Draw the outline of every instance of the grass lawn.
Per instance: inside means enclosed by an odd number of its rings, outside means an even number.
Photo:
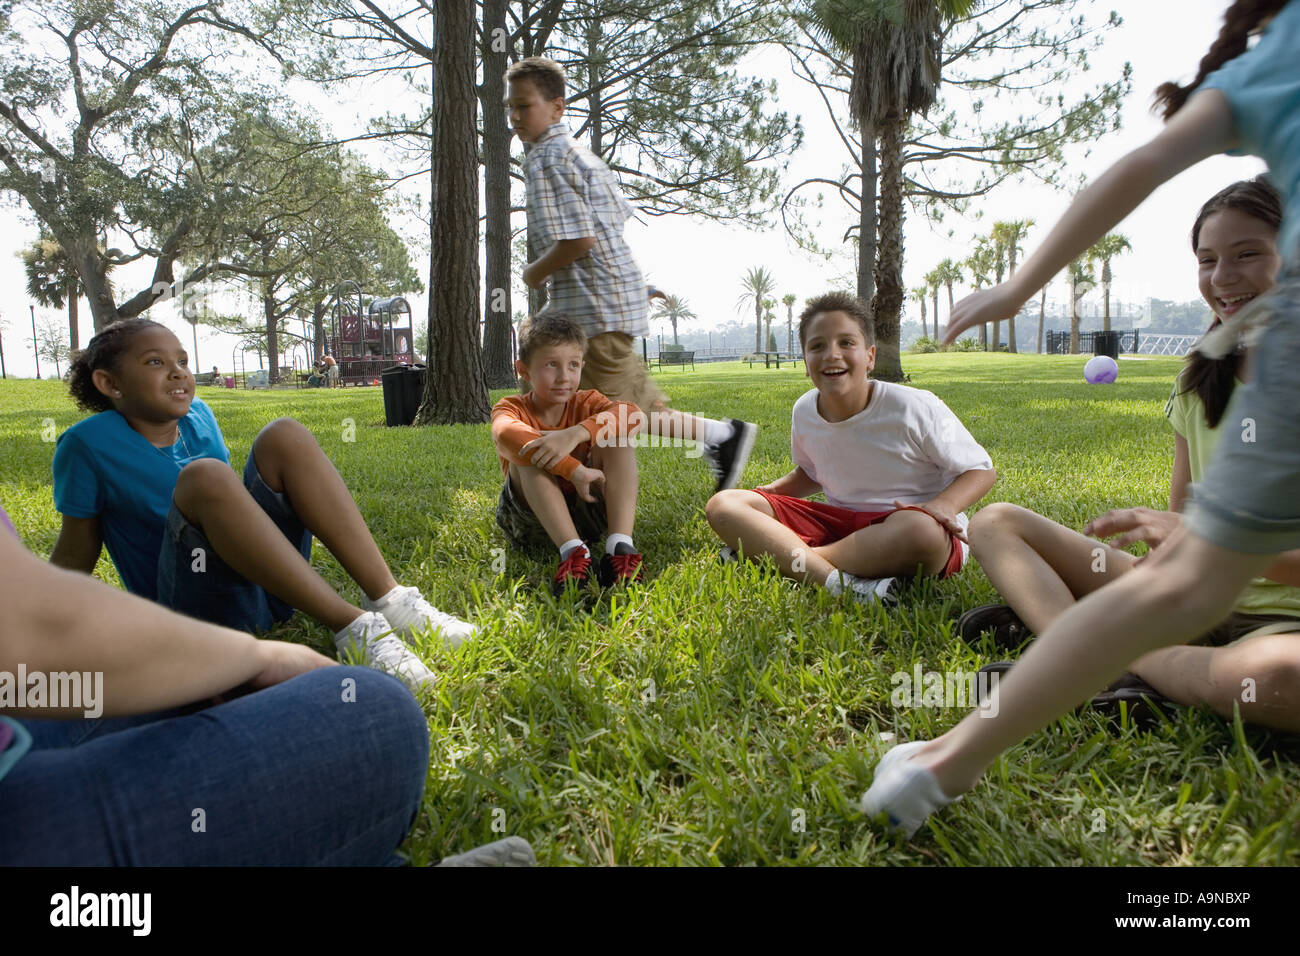
[[[502,479],[486,426],[385,429],[380,389],[259,393],[200,388],[223,428],[236,467],[241,469],[259,427],[274,416],[293,415],[310,428],[339,468],[400,582],[418,585],[438,607],[477,621],[484,635],[455,653],[429,643],[420,650],[442,679],[426,705],[433,745],[424,809],[404,849],[417,865],[512,832],[528,838],[548,864],[1294,864],[1300,861],[1300,772],[1296,739],[1189,711],[1148,733],[1090,713],[1065,718],[1000,759],[976,790],[940,814],[909,843],[895,842],[862,818],[857,806],[888,733],[902,739],[929,738],[958,722],[965,708],[896,708],[889,703],[895,672],[974,670],[999,656],[994,646],[968,647],[951,633],[959,613],[997,597],[975,564],[944,583],[923,582],[896,612],[864,607],[786,582],[768,565],[723,565],[702,511],[712,483],[702,462],[672,448],[643,450],[637,541],[646,558],[646,585],[585,604],[549,597],[553,563],[508,552],[492,516]],[[948,354],[905,357],[913,384],[940,395],[989,451],[1001,477],[987,500],[1022,504],[1076,528],[1111,506],[1166,506],[1173,440],[1162,413],[1178,360],[1123,361],[1117,386],[1085,386],[1082,358]],[[60,524],[51,500],[49,418],[60,431],[81,417],[58,382],[0,381],[0,497],[31,549],[48,556]],[[789,470],[789,409],[808,384],[802,372],[723,364],[659,373],[675,407],[715,417],[742,416],[762,426],[744,484],[763,483]],[[333,651],[327,629],[299,616],[273,635]],[[319,543],[313,565],[353,601],[361,595]],[[118,581],[106,556],[97,573]]]

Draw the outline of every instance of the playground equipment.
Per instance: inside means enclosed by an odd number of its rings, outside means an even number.
[[[364,307],[362,290],[356,282],[344,279],[335,290],[327,350],[337,361],[342,385],[379,383],[383,368],[399,364],[411,365],[414,358],[411,308],[404,298],[392,297],[370,301],[368,309]]]

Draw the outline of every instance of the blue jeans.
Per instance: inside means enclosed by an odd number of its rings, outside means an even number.
[[[417,702],[397,679],[364,667],[326,667],[229,702],[201,709],[201,705],[148,715],[96,720],[22,720],[33,738],[32,747],[0,782],[0,865],[379,865],[392,862],[418,811],[428,766],[428,724]]]
[[[173,502],[168,514],[159,560],[157,584],[158,603],[182,614],[249,633],[266,631],[292,617],[295,610],[230,568],[215,551],[201,530],[190,524]],[[286,495],[274,491],[265,483],[256,467],[254,449],[247,460],[243,475],[244,484],[254,500],[306,560],[310,561],[312,537],[290,505]]]

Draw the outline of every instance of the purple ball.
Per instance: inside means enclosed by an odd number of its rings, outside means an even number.
[[[1118,363],[1109,356],[1102,355],[1094,357],[1087,362],[1084,368],[1084,379],[1090,384],[1110,384],[1116,382],[1118,375]]]

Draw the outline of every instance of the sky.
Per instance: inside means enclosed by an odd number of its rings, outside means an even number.
[[[798,250],[779,222],[763,230],[673,216],[642,216],[629,222],[625,235],[649,279],[666,291],[686,299],[698,318],[680,328],[705,330],[753,313],[751,306],[736,310],[744,272],[764,265],[777,279],[777,298],[791,292],[801,300],[844,284],[847,260],[829,263]],[[1133,91],[1123,108],[1123,128],[1098,142],[1069,151],[1070,179],[1097,177],[1112,163],[1156,134],[1162,123],[1148,111],[1153,89],[1166,79],[1188,80],[1216,35],[1226,0],[1178,0],[1176,5],[1142,0],[1093,1],[1078,7],[1093,22],[1103,22],[1112,8],[1125,20],[1090,57],[1091,69],[1062,92],[1094,86],[1102,77],[1117,76],[1126,60],[1133,65]],[[1187,235],[1200,204],[1229,182],[1255,175],[1265,167],[1257,159],[1220,157],[1205,161],[1164,186],[1117,228],[1133,242],[1133,252],[1115,260],[1113,300],[1142,304],[1150,297],[1180,301],[1196,298],[1196,270]],[[976,203],[964,218],[949,214],[940,227],[910,213],[905,228],[904,284],[911,289],[941,258],[965,259],[974,236],[987,232],[994,220],[1032,218],[1037,222],[1024,246],[1030,254],[1068,205],[1069,195],[1031,182],[1007,184]],[[790,186],[811,175],[836,175],[842,163],[839,141],[814,90],[791,74],[786,55],[772,50],[747,60],[743,71],[778,80],[780,109],[800,115],[805,129],[804,145],[791,159],[786,178]],[[0,310],[7,374],[31,377],[34,373],[30,314],[19,250],[36,237],[37,229],[26,210],[7,202],[0,210]],[[324,90],[301,91],[339,135],[361,130],[370,112],[387,112],[392,93],[374,87],[367,92]],[[196,368],[230,370],[234,338],[200,330]],[[824,244],[836,244],[843,233],[847,216],[827,198],[827,214],[817,234]],[[188,349],[192,331],[171,302],[151,308],[149,315],[174,329]],[[121,288],[142,289],[151,278],[151,267],[114,273]],[[408,296],[418,326],[427,319],[427,298],[423,294]],[[66,328],[66,312],[35,307],[37,324],[48,318]],[[80,345],[85,345],[91,330],[89,307],[82,300]],[[411,248],[416,270],[427,277],[427,251]],[[670,334],[667,321],[652,323],[651,338]],[[1049,288],[1049,302],[1066,298],[1062,284]],[[909,301],[903,319],[919,319],[918,307]],[[522,284],[516,283],[515,308],[522,302]],[[41,375],[50,376],[49,362],[41,361]]]

